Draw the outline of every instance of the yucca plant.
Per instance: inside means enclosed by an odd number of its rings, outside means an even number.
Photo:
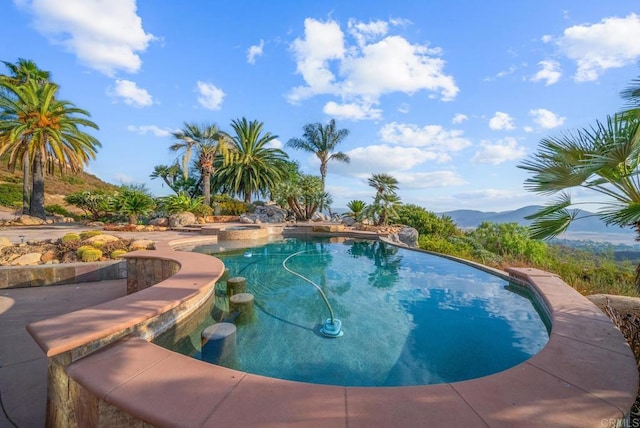
[[[185,192],[180,192],[180,193],[159,198],[159,205],[160,209],[165,211],[170,214],[173,214],[181,212],[194,212],[194,214],[200,212],[204,206],[204,200],[202,196],[195,197],[191,197]]]
[[[356,221],[360,222],[363,218],[367,205],[364,201],[360,200],[352,200],[347,203],[347,208],[351,211],[344,214],[344,217],[348,217],[352,218]]]

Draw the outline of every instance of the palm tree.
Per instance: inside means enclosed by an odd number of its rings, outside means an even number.
[[[349,130],[345,129],[336,130],[336,124],[333,118],[326,126],[321,123],[316,123],[308,124],[303,127],[303,138],[293,138],[288,141],[286,145],[295,149],[300,149],[315,154],[320,161],[320,171],[322,183],[322,190],[324,193],[325,187],[325,181],[327,173],[327,168],[329,161],[334,160],[349,163],[350,159],[348,155],[342,152],[335,152],[337,145],[345,139],[349,134]]]
[[[217,155],[222,152],[230,138],[227,134],[219,130],[215,124],[198,126],[198,124],[185,122],[185,126],[183,130],[172,133],[173,137],[179,141],[170,146],[170,151],[183,151],[182,158],[182,168],[184,176],[184,180],[188,180],[188,166],[193,150],[198,150],[198,168],[201,173],[201,179],[203,186],[203,196],[205,205],[210,206],[211,198],[211,176],[214,171],[214,160]]]
[[[541,140],[539,150],[530,158],[518,166],[533,175],[525,181],[525,186],[528,190],[544,195],[559,195],[555,201],[527,218],[532,219],[531,230],[532,238],[552,238],[566,231],[572,221],[580,217],[580,212],[570,207],[578,205],[572,201],[569,191],[575,189],[587,190],[597,196],[596,200],[582,203],[596,204],[602,207],[595,215],[607,224],[634,228],[638,239],[640,238],[640,120],[637,116],[625,112],[608,117],[606,123],[597,122],[594,126],[556,137],[549,137]],[[640,293],[640,265],[636,270],[636,286]]]
[[[123,186],[113,200],[114,207],[117,212],[127,217],[130,225],[136,225],[138,221],[139,216],[145,216],[152,212],[156,205],[155,200],[143,186]]]
[[[5,94],[9,96],[11,92],[5,87],[6,84],[15,85],[20,85],[34,79],[40,86],[49,80],[50,76],[50,72],[39,69],[33,61],[20,58],[16,64],[2,61],[12,74],[10,76],[0,75],[0,87]],[[23,204],[22,213],[26,215],[29,211],[30,201],[30,192],[29,161],[28,150],[26,150],[22,159],[23,181]],[[16,166],[15,162],[8,167],[15,171]],[[23,141],[24,145],[28,142]]]
[[[366,210],[369,217],[373,219],[377,225],[387,225],[389,218],[395,217],[396,209],[400,204],[400,199],[396,192],[398,188],[398,181],[391,175],[383,173],[373,174],[368,180],[368,184],[376,190],[376,194],[374,197],[374,201]]]
[[[361,221],[365,211],[367,207],[367,205],[364,201],[360,200],[352,200],[347,203],[347,207],[351,211],[343,216],[352,218],[357,222]]]
[[[253,193],[264,197],[268,195],[278,182],[282,180],[288,172],[287,155],[284,151],[276,148],[268,147],[269,143],[278,137],[268,132],[262,134],[263,123],[256,120],[250,122],[244,117],[238,120],[233,120],[231,125],[235,132],[231,147],[225,151],[220,159],[219,165],[214,181],[218,187],[231,193],[239,195],[244,198],[244,203],[250,203]]]
[[[0,156],[9,153],[9,163],[15,163],[19,159],[27,158],[32,166],[33,181],[29,212],[33,216],[44,218],[44,166],[50,172],[57,166],[62,171],[69,169],[73,172],[79,171],[91,159],[95,158],[96,151],[100,144],[96,138],[80,130],[79,126],[98,129],[96,124],[83,116],[90,116],[88,112],[75,106],[69,101],[57,100],[55,96],[59,86],[49,82],[41,84],[35,80],[29,80],[23,84],[14,84],[4,81],[2,86],[7,90],[0,94],[0,111],[4,112],[0,125]]]

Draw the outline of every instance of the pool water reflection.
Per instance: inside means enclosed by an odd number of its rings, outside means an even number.
[[[222,244],[197,246],[192,250],[214,255],[222,260],[232,276],[246,277],[247,291],[255,297],[255,315],[249,322],[237,323],[236,351],[233,357],[219,363],[231,368],[271,377],[314,383],[350,386],[391,386],[432,384],[472,379],[505,370],[526,360],[541,350],[548,340],[548,327],[525,289],[490,273],[444,258],[375,241],[334,238],[330,239],[285,239],[257,247],[221,251]],[[344,337],[328,339],[319,334],[319,328],[330,314],[316,288],[282,268],[283,259],[301,250],[286,265],[320,286],[342,324]],[[213,322],[233,318],[227,311],[226,293],[221,289],[217,293],[214,315],[191,335],[195,350],[199,348],[200,331]],[[197,351],[193,357],[203,358]]]

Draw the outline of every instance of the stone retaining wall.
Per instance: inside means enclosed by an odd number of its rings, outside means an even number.
[[[86,282],[92,282],[127,278],[127,263],[123,260],[113,261],[89,263],[69,263],[33,266],[10,266],[0,268],[0,289],[9,288],[21,288],[68,284],[72,284]]]

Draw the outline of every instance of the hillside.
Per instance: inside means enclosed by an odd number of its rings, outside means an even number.
[[[451,217],[456,224],[463,229],[468,228],[474,228],[478,226],[483,222],[504,223],[510,223],[514,222],[526,226],[532,222],[524,218],[536,212],[543,207],[533,205],[524,207],[516,210],[500,212],[486,212],[471,210],[457,210],[440,213],[439,214]],[[614,226],[608,226],[596,217],[593,213],[579,209],[577,218],[571,225],[567,231],[572,232],[607,233],[623,233],[625,230]]]
[[[93,175],[83,172],[75,174],[69,173],[62,174],[56,170],[54,174],[45,176],[45,205],[51,205],[56,204],[67,207],[63,197],[76,191],[100,189],[107,190],[114,190],[119,187],[103,181]],[[0,162],[0,206],[7,208],[15,208],[21,206],[22,196],[22,171],[17,169],[14,173],[7,168],[7,163],[3,158]]]

